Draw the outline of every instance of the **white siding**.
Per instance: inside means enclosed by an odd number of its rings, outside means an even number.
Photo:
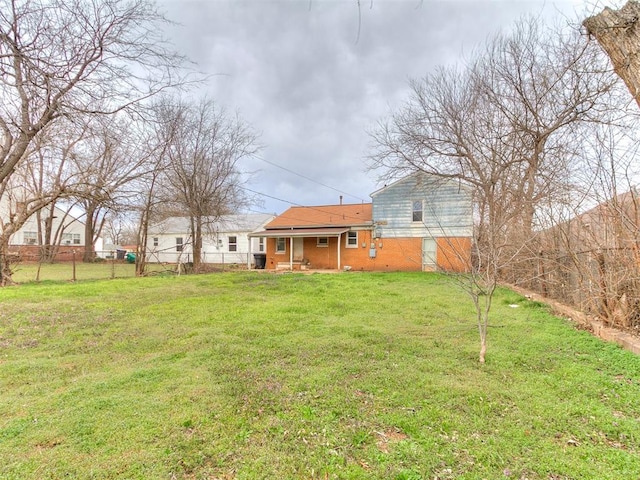
[[[469,190],[457,182],[449,180],[441,180],[422,174],[414,174],[379,190],[372,194],[373,204],[373,219],[376,231],[384,237],[400,238],[413,237],[471,237],[473,232],[472,211],[472,199]],[[422,201],[423,209],[423,222],[413,222],[413,201]]]
[[[203,234],[202,261],[206,263],[227,264],[237,263],[244,264],[253,262],[253,253],[259,253],[259,238],[253,238],[250,243],[248,236],[251,233],[263,229],[263,226],[275,217],[271,215],[257,215],[232,215],[221,218],[216,224],[208,228],[209,233]],[[164,262],[171,263],[192,261],[192,248],[187,218],[183,217],[174,217],[152,227],[151,227],[148,235],[147,246],[148,262]],[[176,237],[182,237],[184,246],[181,253],[176,250]],[[230,237],[236,237],[236,247],[235,251],[230,250]],[[158,245],[153,245],[156,237]]]
[[[61,245],[77,245],[83,248],[85,234],[84,230],[85,226],[84,223],[73,216],[65,213],[65,211],[56,207],[52,228],[55,233],[63,224],[64,228],[64,232],[70,243],[62,240]],[[37,236],[38,228],[38,216],[34,213],[25,223],[10,239],[10,245],[16,246],[25,245],[34,245],[28,239],[34,232]],[[9,223],[9,211],[8,200],[0,200],[0,215],[4,223]],[[48,209],[44,209],[42,215],[48,215]],[[39,244],[36,236],[36,245]],[[45,225],[41,225],[42,230]]]

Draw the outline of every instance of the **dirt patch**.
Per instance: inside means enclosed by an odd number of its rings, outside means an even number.
[[[376,443],[377,447],[381,452],[385,453],[389,453],[390,449],[389,444],[397,443],[401,441],[405,440],[409,438],[406,434],[397,429],[389,430],[382,432],[375,432],[377,439]]]

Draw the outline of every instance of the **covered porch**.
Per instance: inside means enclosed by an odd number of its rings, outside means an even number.
[[[266,268],[277,270],[314,270],[314,263],[309,261],[309,255],[305,255],[305,243],[310,243],[308,239],[315,239],[315,247],[324,247],[321,241],[327,239],[326,247],[332,260],[329,268],[342,269],[342,255],[343,235],[350,230],[349,227],[326,227],[322,228],[300,228],[270,229],[250,234],[249,237],[262,237],[273,241],[267,242],[266,255],[272,260]],[[317,269],[326,270],[328,265],[316,266]],[[275,246],[272,252],[269,245]],[[328,239],[337,239],[330,243]]]

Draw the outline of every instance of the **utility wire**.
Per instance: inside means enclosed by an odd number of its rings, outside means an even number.
[[[335,215],[337,213],[326,210],[323,210],[319,208],[310,206],[305,206],[286,200],[270,195],[255,191],[248,188],[244,188],[249,192],[269,198],[289,204],[293,206],[306,208],[331,215]],[[347,218],[355,220],[362,220],[362,217],[356,217],[347,215],[343,215],[343,218]]]
[[[320,182],[316,180],[299,173],[258,156],[255,156],[255,158],[262,161],[266,163],[298,176],[312,182],[317,184],[348,196],[368,203],[369,201],[358,196],[348,193]]]

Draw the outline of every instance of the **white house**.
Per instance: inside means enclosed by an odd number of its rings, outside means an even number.
[[[45,244],[44,233],[46,226],[50,221],[52,234],[51,243],[59,247],[56,260],[70,260],[75,250],[77,258],[81,258],[84,250],[85,224],[75,216],[61,208],[55,207],[46,207],[38,213],[32,215],[19,230],[12,235],[9,243],[12,251],[19,252],[24,260],[39,260],[41,246]],[[10,223],[12,211],[17,207],[8,196],[3,196],[0,200],[0,217],[5,224]],[[96,248],[102,248],[98,244]]]
[[[254,261],[254,254],[266,253],[265,238],[249,238],[249,234],[262,230],[275,216],[267,214],[236,214],[223,216],[215,222],[208,222],[203,232],[202,259],[203,263],[218,264],[234,264],[251,265]],[[163,221],[150,226],[147,238],[147,261],[151,263],[179,263],[192,261],[192,240],[190,234],[189,217],[169,217]]]

